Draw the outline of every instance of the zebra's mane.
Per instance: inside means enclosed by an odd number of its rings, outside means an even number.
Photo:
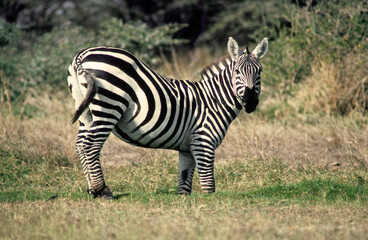
[[[218,61],[214,62],[204,68],[200,73],[201,79],[204,79],[208,77],[205,77],[207,72],[212,69],[217,67],[221,64],[226,67],[229,65],[228,62],[231,61],[229,55],[223,57]]]

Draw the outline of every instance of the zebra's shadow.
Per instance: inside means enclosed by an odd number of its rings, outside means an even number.
[[[150,198],[151,197],[160,195],[163,196],[170,196],[170,195],[174,196],[178,195],[177,192],[176,188],[165,188],[163,189],[157,189],[156,191],[143,193],[139,192],[135,193],[136,192],[119,193],[115,194],[114,193],[113,200],[119,200],[120,198],[127,197],[134,197],[139,196],[142,198],[146,198],[146,197]]]
[[[117,194],[113,196],[113,199],[116,200],[120,199],[120,198],[129,196],[132,194],[130,193],[125,193],[121,194]]]

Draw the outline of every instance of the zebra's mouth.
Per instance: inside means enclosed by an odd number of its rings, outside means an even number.
[[[247,113],[250,113],[256,110],[257,104],[258,106],[259,100],[257,94],[255,91],[255,88],[250,89],[250,88],[247,87],[245,90],[243,100],[243,104],[244,108]]]

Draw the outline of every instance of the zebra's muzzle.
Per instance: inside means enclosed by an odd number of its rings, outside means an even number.
[[[251,89],[247,87],[246,88],[244,94],[243,100],[243,104],[244,108],[247,113],[251,113],[251,112],[255,111],[256,108],[259,102],[259,100],[256,92],[254,87]]]

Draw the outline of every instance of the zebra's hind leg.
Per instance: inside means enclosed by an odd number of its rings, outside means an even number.
[[[77,151],[80,156],[83,170],[85,174],[87,180],[88,190],[89,193],[94,195],[94,197],[101,197],[107,199],[112,199],[113,195],[109,188],[106,185],[104,179],[100,162],[99,158],[101,149],[111,132],[114,124],[108,125],[106,121],[104,125],[97,124],[94,122],[89,130],[81,128],[78,136],[77,145]]]
[[[91,180],[88,167],[87,168],[86,156],[84,152],[84,140],[88,131],[85,127],[85,125],[81,122],[79,122],[80,125],[77,139],[76,144],[76,151],[78,155],[81,162],[81,164],[87,183],[87,192],[91,194],[92,194],[92,187]]]
[[[190,194],[192,189],[192,181],[194,173],[195,167],[195,163],[193,155],[189,152],[179,152],[179,164],[178,185],[178,194]]]

